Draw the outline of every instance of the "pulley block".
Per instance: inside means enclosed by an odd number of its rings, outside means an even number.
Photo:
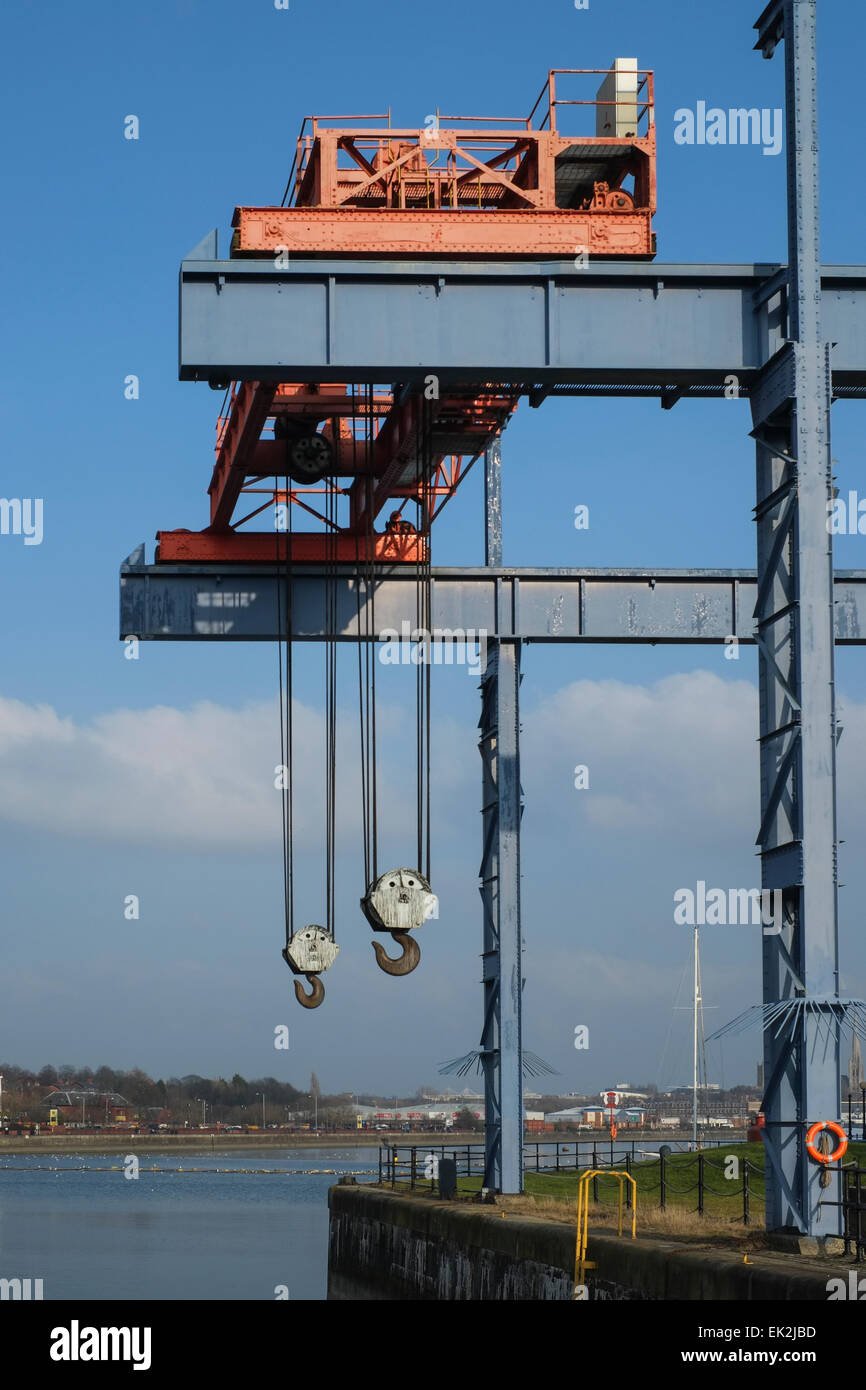
[[[393,976],[407,975],[416,968],[420,960],[420,947],[408,933],[418,928],[438,910],[438,900],[431,890],[429,882],[417,870],[401,868],[379,876],[369,888],[361,903],[363,912],[374,931],[389,932],[402,951],[397,959],[389,957],[379,942],[372,942],[379,967],[386,973]]]
[[[339,949],[328,930],[317,924],[310,924],[294,934],[292,939],[283,950],[282,956],[294,974],[305,976],[311,987],[311,993],[307,995],[299,979],[294,982],[296,997],[302,1006],[309,1009],[319,1007],[325,996],[324,986],[318,974],[328,969],[336,959]]]
[[[303,484],[320,481],[331,473],[334,467],[334,453],[330,441],[322,434],[284,416],[277,416],[274,427],[275,439],[287,441],[286,470],[293,481]]]
[[[374,931],[405,932],[418,928],[437,911],[438,901],[428,882],[417,870],[401,868],[382,875],[369,887],[365,896],[361,901],[361,908]]]

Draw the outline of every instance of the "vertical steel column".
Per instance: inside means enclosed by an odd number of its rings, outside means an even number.
[[[483,912],[483,966],[484,1020],[480,1047],[485,1093],[485,1186],[507,1193],[523,1192],[522,987],[522,949],[520,903],[520,834],[521,800],[519,760],[519,727],[520,643],[515,640],[488,640],[486,665],[481,685],[482,699],[479,748],[483,763],[482,786],[483,847],[480,871]],[[497,439],[485,454],[486,565],[502,566],[501,443]]]
[[[814,1121],[840,1118],[840,1037],[833,1001],[838,997],[833,557],[828,520],[831,495],[830,414],[832,395],[828,347],[822,335],[819,240],[816,50],[816,0],[775,0],[758,20],[759,46],[769,58],[782,38],[785,44],[789,239],[788,346],[764,372],[751,397],[757,452],[758,599],[755,612],[760,666],[761,827],[759,834],[764,889],[780,890],[785,913],[781,933],[763,931],[764,1004],[789,1006],[764,1033],[768,1228],[792,1227],[819,1237],[840,1233],[842,1209],[827,1204],[840,1198],[838,1177],[808,1159],[804,1131]]]

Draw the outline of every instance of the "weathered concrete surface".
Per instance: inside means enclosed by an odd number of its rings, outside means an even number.
[[[394,1194],[369,1187],[336,1186],[330,1189],[329,1298],[444,1300],[483,1299],[563,1299],[572,1297],[574,1250],[574,1235],[570,1228],[528,1218],[504,1217],[492,1208]]]
[[[330,1189],[329,1290],[330,1299],[382,1300],[571,1300],[573,1296],[575,1227],[531,1216],[515,1216],[490,1207],[389,1192],[368,1186],[338,1186]],[[648,1237],[633,1241],[603,1232],[590,1232],[588,1257],[597,1267],[587,1272],[586,1281],[590,1300],[827,1301],[827,1279],[838,1272],[839,1262],[765,1253],[750,1253],[746,1264],[742,1252]]]

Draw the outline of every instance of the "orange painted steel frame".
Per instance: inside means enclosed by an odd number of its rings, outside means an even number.
[[[557,77],[607,77],[608,70],[560,70],[553,70],[529,118],[442,118],[420,130],[361,126],[330,126],[326,122],[352,118],[307,118],[302,128],[292,177],[293,207],[237,207],[234,216],[233,255],[289,254],[480,255],[574,255],[581,247],[592,256],[654,255],[652,218],[656,208],[656,142],[652,72],[635,73],[638,92],[623,105],[636,114],[634,133],[608,136],[565,135],[557,129],[557,108],[565,106],[612,109],[618,104],[605,100],[567,100],[556,95]],[[531,124],[547,95],[547,108],[539,126]],[[632,193],[623,188],[629,175],[635,180]],[[468,121],[485,121],[484,127],[464,128]]]
[[[557,94],[557,78],[609,77],[609,70],[552,70],[528,118],[445,117],[422,129],[392,129],[389,117],[306,118],[289,182],[295,206],[235,209],[233,255],[397,254],[602,256],[625,255],[651,258],[655,250],[651,221],[656,208],[656,140],[652,72],[633,73],[637,90],[626,102],[566,99]],[[344,384],[246,382],[231,387],[218,423],[215,467],[209,489],[212,516],[206,532],[158,532],[160,562],[269,563],[286,553],[286,540],[276,532],[250,533],[238,528],[280,502],[302,508],[328,527],[334,525],[310,503],[316,495],[339,493],[348,499],[348,526],[315,533],[292,532],[291,553],[295,563],[386,561],[414,564],[427,557],[429,528],[472,465],[502,429],[519,402],[515,396],[454,387],[440,400],[424,402],[430,437],[423,440],[422,388],[396,399],[389,389],[355,390]],[[333,477],[317,486],[280,488],[276,481],[286,474],[286,443],[263,435],[269,421],[281,416],[319,430],[333,451]],[[617,109],[619,104],[634,114],[635,131],[613,136],[566,135],[558,129],[557,111],[564,106]],[[432,458],[431,509],[420,535],[389,523],[382,533],[372,532],[374,519],[390,501],[422,500],[421,457]],[[242,495],[255,498],[253,509],[237,520],[234,514]],[[338,478],[352,478],[349,488],[339,486]]]
[[[371,545],[368,538],[343,532],[335,537],[314,533],[292,533],[289,552],[289,538],[284,534],[269,532],[193,532],[179,531],[159,532],[159,563],[286,564],[290,554],[292,564],[346,563],[354,566],[370,557],[378,563],[416,564],[427,560],[428,540],[418,535],[387,532],[373,536]]]
[[[369,405],[367,395],[344,384],[285,384],[244,382],[230,389],[227,414],[220,417],[217,430],[217,457],[210,486],[211,525],[204,533],[185,530],[157,532],[159,562],[269,563],[286,554],[286,541],[278,532],[252,533],[236,529],[281,502],[299,507],[328,526],[327,518],[310,503],[314,498],[336,491],[348,499],[348,525],[331,534],[292,531],[291,552],[293,563],[356,562],[369,558],[396,563],[416,563],[427,558],[428,537],[388,527],[382,533],[372,533],[373,520],[389,502],[421,500],[424,485],[417,475],[423,425],[420,390],[396,402],[390,391],[374,391]],[[426,530],[455,492],[471,465],[507,423],[519,400],[493,390],[481,395],[475,387],[461,395],[457,389],[427,404],[433,474],[426,490],[432,506]],[[334,477],[315,486],[278,486],[286,471],[286,444],[280,440],[260,437],[268,419],[282,416],[304,421],[311,429],[322,423],[334,453]],[[241,498],[262,497],[247,514],[235,520],[234,512]],[[364,435],[371,425],[373,446],[367,456]],[[351,487],[339,487],[335,478],[352,478]]]

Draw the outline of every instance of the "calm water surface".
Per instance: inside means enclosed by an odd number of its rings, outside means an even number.
[[[282,1151],[215,1151],[200,1155],[171,1153],[139,1155],[140,1178],[128,1180],[122,1171],[84,1171],[123,1163],[123,1155],[4,1155],[0,1160],[0,1278],[42,1278],[44,1299],[274,1300],[276,1286],[287,1285],[290,1300],[325,1300],[327,1270],[327,1189],[337,1181],[336,1174],[310,1174],[303,1170],[328,1168],[340,1173],[377,1170],[377,1149],[333,1147]],[[216,1172],[220,1169],[266,1169],[266,1173]]]

